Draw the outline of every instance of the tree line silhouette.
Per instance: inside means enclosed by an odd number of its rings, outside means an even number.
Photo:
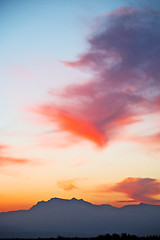
[[[100,235],[96,237],[87,237],[82,238],[80,237],[68,237],[58,236],[55,238],[36,238],[32,239],[32,238],[26,240],[57,240],[160,240],[160,236],[155,235],[147,236],[140,236],[132,235],[124,233],[120,234],[120,235],[115,233],[113,234]],[[25,240],[22,238],[9,238],[11,239],[6,239],[9,240]]]

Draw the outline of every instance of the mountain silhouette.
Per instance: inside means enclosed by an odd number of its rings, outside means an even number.
[[[80,199],[73,198],[70,200],[57,198],[53,198],[48,201],[42,201],[33,206],[28,210],[23,210],[0,213],[0,238],[14,238],[18,237],[22,238],[55,237],[59,235],[67,237],[71,237],[75,236],[82,237],[88,237],[100,235],[102,234],[125,233],[133,235],[145,236],[152,235],[160,235],[160,205],[151,205],[142,203],[138,205],[129,205],[119,208],[114,207],[110,205],[95,205]]]

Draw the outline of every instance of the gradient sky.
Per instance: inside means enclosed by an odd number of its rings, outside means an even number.
[[[118,207],[128,204],[137,204],[141,202],[152,204],[160,204],[160,76],[160,3],[156,0],[133,1],[123,0],[115,1],[105,0],[0,0],[0,118],[0,211],[27,209],[38,201],[47,200],[53,197],[68,198],[76,197],[97,204],[111,204]]]

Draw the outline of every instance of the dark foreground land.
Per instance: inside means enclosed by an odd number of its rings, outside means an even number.
[[[46,239],[57,238],[57,236],[62,236],[67,237],[58,240],[66,240],[68,237],[71,240],[77,240],[73,238],[78,236],[78,240],[82,240],[82,238],[88,239],[92,236],[91,240],[127,239],[160,239],[155,236],[160,236],[160,205],[152,205],[141,203],[138,205],[128,205],[118,208],[105,204],[101,205],[97,205],[87,202],[82,199],[78,199],[72,198],[71,200],[65,199],[53,198],[48,201],[42,201],[33,206],[29,210],[9,211],[11,212],[0,213],[0,239],[39,239],[37,238]],[[149,238],[140,238],[129,235],[144,236],[153,236]],[[104,235],[107,233],[113,235]],[[101,234],[101,236],[97,237],[96,236]],[[117,235],[113,233],[121,234]]]
[[[160,236],[145,236],[145,237],[127,234],[123,233],[125,234],[117,235],[119,234],[115,234],[109,235],[111,234],[101,235],[96,237],[84,238],[73,237],[69,238],[64,237],[60,236],[59,236],[56,238],[29,238],[31,239],[27,238],[7,238],[7,240],[160,240]]]

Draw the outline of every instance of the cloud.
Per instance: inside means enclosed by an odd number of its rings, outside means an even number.
[[[154,146],[158,147],[156,148],[159,152],[160,150],[160,132],[157,133],[152,135],[148,137],[149,142],[148,140],[148,142],[154,144]]]
[[[124,200],[120,201],[117,201],[117,203],[137,203],[137,201],[135,200],[127,200],[129,201],[126,200],[122,201]]]
[[[0,143],[0,152],[7,148],[7,145],[1,145]]]
[[[137,136],[139,137],[134,136],[129,139],[131,141],[137,142],[145,145],[145,147],[146,145],[148,150],[149,148],[149,151],[159,152],[160,150],[160,132],[156,132],[156,133],[148,135],[142,136]]]
[[[16,164],[24,164],[29,162],[30,161],[26,159],[14,158],[10,157],[0,156],[0,167],[1,165]]]
[[[145,140],[148,140],[146,141],[151,142],[155,144],[155,145],[159,145],[160,143],[160,132],[159,132],[155,134],[153,134],[151,135],[146,137]]]
[[[78,189],[77,188],[75,185],[75,179],[71,179],[73,180],[58,181],[57,183],[58,187],[64,189],[62,190],[69,191],[74,189]]]
[[[43,115],[44,115],[50,119],[50,121],[54,121],[58,122],[59,128],[64,131],[72,133],[72,134],[81,138],[84,138],[88,140],[93,142],[99,146],[103,146],[106,141],[106,137],[105,134],[102,134],[97,127],[93,124],[78,117],[77,117],[75,113],[72,114],[67,112],[67,111],[59,109],[55,106],[55,108],[52,104],[52,106],[43,105],[45,106],[38,107],[40,108],[36,110]]]
[[[103,147],[127,126],[143,120],[140,119],[142,115],[153,113],[160,112],[159,101],[160,103],[160,70],[159,66],[160,52],[160,16],[159,11],[153,10],[148,8],[144,9],[140,9],[125,7],[117,10],[96,20],[97,25],[97,29],[88,39],[88,50],[78,57],[76,61],[68,62],[62,62],[67,66],[81,69],[83,71],[88,71],[93,75],[87,83],[73,84],[63,88],[55,101],[55,95],[53,98],[53,103],[40,105],[35,111],[52,123],[56,124],[59,131],[66,132],[80,139],[85,139],[95,144],[99,147]]]
[[[120,182],[115,184],[114,186],[107,190],[113,192],[125,193],[127,196],[127,197],[131,199],[130,201],[141,202],[149,204],[160,204],[160,200],[156,199],[157,194],[158,195],[160,195],[160,181],[156,179],[148,178],[133,178],[129,177]]]
[[[81,161],[79,162],[74,163],[76,164],[71,165],[71,168],[75,168],[85,165],[86,162],[85,161]]]
[[[84,181],[88,179],[89,178],[75,178],[73,179],[67,180],[57,181],[57,183],[58,187],[64,189],[62,190],[69,191],[75,189],[79,189],[79,186],[78,188],[77,183],[80,181]]]
[[[25,164],[29,162],[31,160],[21,158],[17,158],[5,156],[2,155],[3,150],[4,150],[10,146],[6,145],[2,145],[1,143],[0,148],[0,166],[4,165],[17,164]]]

